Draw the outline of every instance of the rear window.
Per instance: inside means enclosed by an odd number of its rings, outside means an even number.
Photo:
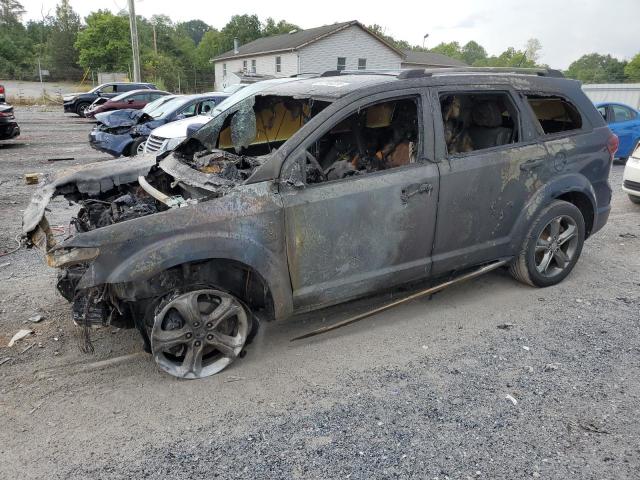
[[[544,134],[551,134],[581,129],[583,124],[582,118],[576,107],[564,98],[557,96],[549,96],[527,95],[527,99],[537,119]]]

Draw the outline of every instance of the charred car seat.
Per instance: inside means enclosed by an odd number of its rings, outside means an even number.
[[[512,137],[512,129],[508,128],[502,126],[502,113],[496,102],[490,101],[482,101],[475,105],[472,112],[472,118],[473,124],[469,129],[469,135],[472,141],[474,150],[484,149],[511,143]]]

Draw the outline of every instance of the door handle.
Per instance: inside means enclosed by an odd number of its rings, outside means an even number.
[[[425,193],[430,195],[434,187],[429,183],[421,183],[419,184],[411,184],[402,189],[401,196],[401,200],[403,204],[407,203],[409,198],[415,195]]]
[[[520,169],[523,171],[528,171],[533,169],[539,166],[544,164],[546,162],[547,158],[541,158],[539,159],[529,160],[525,162],[520,165]]]

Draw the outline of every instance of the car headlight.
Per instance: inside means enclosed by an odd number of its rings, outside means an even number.
[[[64,96],[63,99],[64,102],[69,102],[75,99],[77,97],[73,96]]]
[[[69,250],[63,249],[53,250],[47,254],[47,262],[50,267],[59,268],[64,268],[76,264],[88,262],[98,257],[100,252],[98,248],[87,247],[85,248],[73,248]]]
[[[164,146],[163,150],[166,151],[171,151],[175,149],[178,145],[184,141],[186,137],[177,137],[175,138],[171,138],[167,140]]]

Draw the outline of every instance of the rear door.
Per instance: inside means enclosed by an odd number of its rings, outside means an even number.
[[[473,86],[445,87],[431,90],[432,102],[436,107],[435,124],[437,153],[436,158],[440,167],[440,196],[433,255],[433,274],[437,275],[509,255],[510,234],[516,220],[540,181],[544,181],[549,172],[545,167],[549,161],[547,150],[536,138],[534,127],[517,93],[509,86]]]
[[[430,274],[432,248],[438,196],[438,167],[433,161],[433,138],[431,110],[426,97],[420,90],[405,90],[402,95],[380,94],[363,99],[343,109],[317,128],[288,158],[283,171],[296,165],[306,165],[305,178],[293,186],[280,182],[284,207],[288,258],[295,310],[300,311],[329,305],[426,277]],[[374,165],[376,159],[397,157],[397,161],[385,165],[385,169],[353,172],[354,166]],[[405,132],[397,125],[410,125],[411,114],[405,114],[415,104],[416,137],[409,133],[413,127],[407,127]],[[385,145],[390,130],[396,133],[392,153],[385,157],[382,151],[392,151]],[[328,177],[322,180],[312,162],[318,162]],[[357,144],[359,151],[355,154],[351,147]]]

